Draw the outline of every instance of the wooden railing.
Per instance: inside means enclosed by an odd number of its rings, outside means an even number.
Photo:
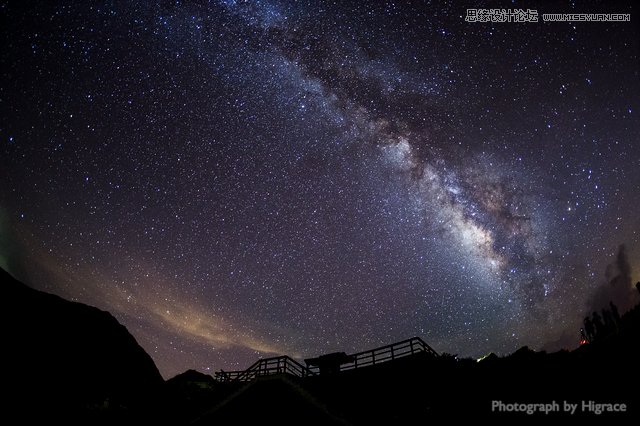
[[[222,382],[239,381],[243,382],[250,381],[258,377],[276,374],[288,374],[299,377],[305,377],[319,375],[318,366],[306,367],[288,356],[280,356],[259,360],[246,370],[241,371],[215,372],[215,378]],[[340,366],[340,371],[346,371],[375,365],[420,353],[424,353],[435,357],[439,354],[420,338],[415,337],[403,341],[350,355],[351,361]]]
[[[344,371],[371,366],[419,353],[425,353],[437,357],[438,353],[434,350],[420,338],[415,337],[406,340],[381,347],[366,351],[350,355],[352,361],[340,366],[340,371]],[[309,370],[318,373],[319,371],[317,367],[310,367]]]
[[[223,382],[234,381],[250,381],[258,377],[276,374],[288,374],[299,377],[305,377],[309,375],[315,375],[315,372],[311,372],[304,366],[288,356],[280,356],[264,359],[260,359],[247,369],[242,371],[228,371],[230,372],[221,371],[215,373],[216,379]]]

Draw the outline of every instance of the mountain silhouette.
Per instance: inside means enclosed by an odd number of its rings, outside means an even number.
[[[537,352],[525,346],[510,355],[501,357],[493,353],[478,360],[427,351],[413,352],[417,338],[385,346],[397,348],[409,342],[412,354],[359,368],[296,375],[283,367],[270,375],[264,375],[264,370],[250,370],[254,375],[216,374],[216,379],[209,375],[190,370],[164,382],[151,358],[137,343],[131,334],[108,312],[29,288],[0,269],[1,315],[5,369],[2,382],[4,392],[5,416],[20,424],[62,423],[67,424],[199,424],[314,424],[321,425],[419,424],[438,419],[449,421],[467,419],[470,413],[477,419],[522,420],[527,414],[494,410],[500,404],[546,404],[570,402],[580,407],[575,413],[569,413],[561,406],[550,414],[532,414],[534,421],[550,416],[581,419],[599,417],[619,420],[639,417],[637,362],[640,356],[640,304],[618,318],[614,327],[573,351]],[[626,411],[593,413],[597,404],[626,406]],[[277,357],[270,360],[283,359],[305,369],[290,357]],[[357,354],[342,358],[354,361]]]
[[[138,407],[164,382],[152,359],[138,344],[132,335],[109,313],[84,304],[68,301],[54,295],[35,290],[14,279],[9,273],[0,268],[1,294],[0,324],[2,324],[3,348],[6,370],[4,384],[9,396],[7,407],[16,412],[25,423],[38,417],[90,420],[94,417],[104,419],[106,411],[112,417],[124,412],[130,418],[132,407]]]
[[[216,382],[214,378],[210,375],[202,373],[192,369],[190,369],[166,381],[167,386],[180,388],[184,387],[188,388],[193,387],[204,389],[209,388],[214,386]]]

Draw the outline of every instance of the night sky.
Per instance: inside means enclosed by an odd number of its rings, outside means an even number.
[[[192,367],[202,371],[244,369],[258,358],[282,353],[301,358],[333,351],[356,352],[418,335],[438,351],[476,357],[492,351],[504,355],[525,344],[538,350],[577,346],[582,319],[611,280],[625,287],[612,296],[623,310],[631,305],[631,285],[640,279],[640,16],[629,1],[577,7],[568,2],[502,2],[349,2],[213,1],[134,1],[0,2],[1,59],[0,108],[0,265],[33,287],[111,311],[153,358],[166,378]],[[540,12],[631,12],[631,22],[519,23],[471,23],[464,20],[467,7],[531,8]]]

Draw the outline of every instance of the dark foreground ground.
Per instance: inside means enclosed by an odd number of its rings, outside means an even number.
[[[169,383],[165,397],[174,402],[181,401],[182,406],[172,405],[166,418],[173,416],[177,425],[182,421],[200,425],[225,425],[249,423],[253,420],[283,424],[349,424],[356,425],[379,424],[427,424],[432,421],[482,419],[513,421],[531,420],[538,422],[548,417],[581,422],[591,420],[606,422],[639,418],[638,368],[637,327],[590,345],[585,345],[573,352],[535,353],[524,348],[507,357],[487,359],[481,362],[443,357],[435,359],[418,355],[360,370],[354,370],[327,377],[311,377],[303,379],[288,377],[269,377],[242,385],[210,383],[198,389],[198,380]],[[500,403],[548,404],[549,414],[499,411]],[[626,411],[596,414],[597,408],[590,401],[596,404],[625,404]],[[640,310],[636,309],[625,318],[625,324],[630,325],[632,317],[637,326]],[[568,404],[578,404],[572,415]]]
[[[448,356],[432,357],[424,353],[369,367],[325,376],[301,378],[285,375],[265,377],[248,383],[219,383],[209,376],[191,370],[164,382],[151,359],[137,344],[128,331],[106,312],[30,289],[0,270],[3,296],[0,300],[5,372],[2,376],[3,412],[7,424],[128,424],[223,425],[264,424],[316,425],[427,424],[458,420],[520,422],[530,420],[537,423],[550,417],[591,424],[590,420],[605,423],[634,421],[640,417],[639,367],[640,307],[636,307],[621,318],[615,330],[571,352],[541,353],[523,348],[508,357],[489,357],[480,362]],[[504,412],[512,404],[548,404],[549,413]],[[623,403],[625,412],[605,412],[609,408],[623,409]],[[570,404],[577,404],[572,414]]]

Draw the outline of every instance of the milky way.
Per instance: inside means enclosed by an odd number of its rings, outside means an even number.
[[[501,7],[537,9],[539,13],[598,12],[631,13],[631,22],[465,23],[466,9],[481,6],[459,2],[375,2],[357,5],[342,2],[230,1],[201,2],[48,2],[27,8],[17,2],[0,2],[2,25],[0,265],[34,287],[107,309],[126,325],[168,378],[190,367],[205,371],[244,368],[259,357],[282,352],[300,358],[337,350],[358,351],[414,336],[422,337],[437,350],[467,356],[510,352],[523,345],[548,349],[577,346],[580,324],[602,282],[610,280],[619,245],[624,244],[624,285],[640,280],[640,221],[636,204],[640,193],[639,42],[636,8],[624,3],[584,6],[507,2]]]

